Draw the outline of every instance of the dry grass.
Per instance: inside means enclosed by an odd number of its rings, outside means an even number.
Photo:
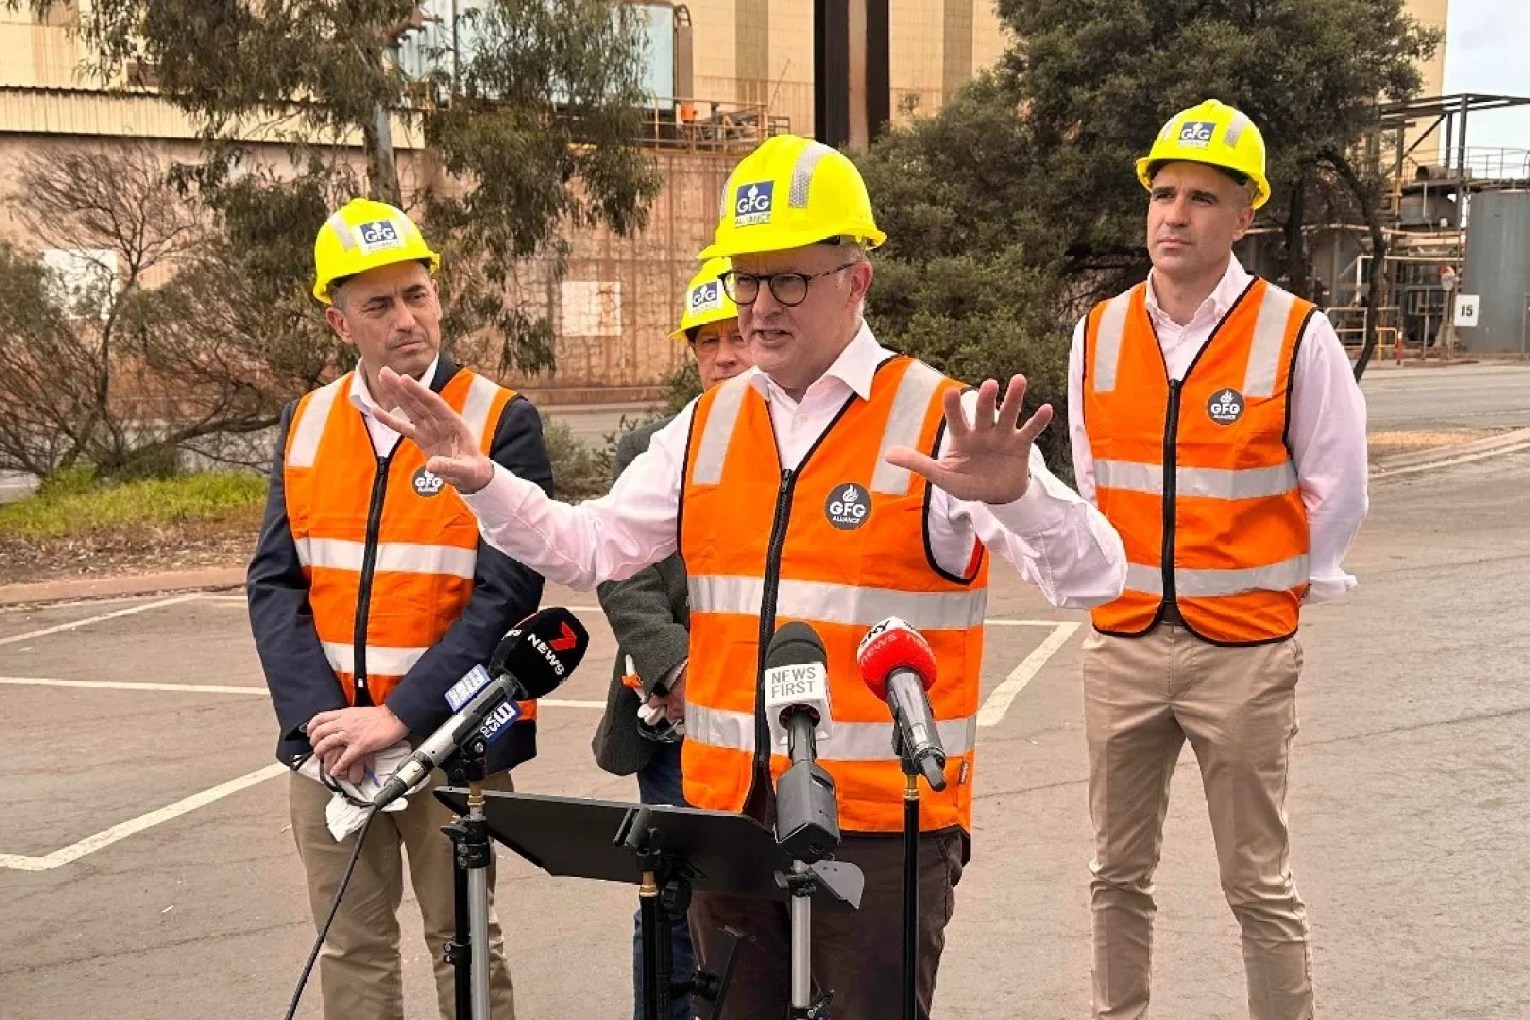
[[[60,578],[115,575],[241,563],[247,559],[254,546],[265,497],[265,478],[239,473],[207,473],[172,479],[142,481],[112,486],[95,485],[86,477],[65,478],[22,500],[0,508],[0,584]]]
[[[1369,457],[1373,462],[1391,455],[1434,449],[1446,448],[1490,437],[1505,430],[1498,428],[1461,427],[1449,427],[1418,430],[1381,431],[1369,433]]]

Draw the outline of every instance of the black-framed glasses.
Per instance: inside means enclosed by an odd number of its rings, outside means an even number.
[[[831,269],[816,273],[787,272],[768,274],[753,274],[731,269],[719,276],[727,296],[737,305],[744,306],[750,305],[757,299],[762,282],[768,286],[772,295],[777,302],[788,307],[800,305],[807,297],[809,284],[814,279],[835,274],[856,264],[860,260],[853,260]]]

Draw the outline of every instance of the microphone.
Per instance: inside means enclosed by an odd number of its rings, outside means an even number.
[[[766,714],[774,746],[786,747],[793,760],[798,760],[798,755],[791,749],[794,743],[808,745],[808,758],[816,757],[816,739],[828,739],[832,731],[825,648],[819,636],[807,623],[792,621],[778,629],[767,646],[764,679]],[[803,720],[793,725],[793,719]]]
[[[406,793],[461,749],[477,733],[489,741],[506,732],[519,713],[513,702],[539,699],[558,687],[579,664],[588,644],[588,633],[580,621],[566,609],[552,606],[529,615],[508,632],[492,654],[487,672],[478,666],[446,695],[455,713],[411,753],[378,792],[371,803],[380,809]]]
[[[765,656],[764,689],[767,720],[778,744],[784,741],[793,764],[777,779],[777,842],[793,859],[809,864],[824,860],[840,842],[834,778],[816,762],[817,739],[831,733],[826,655],[822,641],[810,625],[795,620],[782,626],[772,637]]]
[[[923,636],[899,618],[889,617],[870,629],[858,646],[857,659],[863,680],[878,698],[887,702],[897,726],[902,756],[918,768],[934,791],[943,791],[947,785],[944,773],[946,757],[926,693],[936,677],[936,661],[933,651]]]

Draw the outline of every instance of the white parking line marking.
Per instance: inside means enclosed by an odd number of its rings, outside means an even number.
[[[0,676],[0,685],[35,686],[66,688],[99,689],[147,692],[168,692],[247,696],[268,696],[268,688],[251,685],[197,685],[61,679],[53,678]],[[606,702],[589,700],[544,699],[537,703],[545,707],[580,709],[604,709]]]
[[[1042,627],[1047,628],[1053,628],[1064,625],[1062,621],[1031,619],[988,618],[984,622],[986,626]],[[1075,624],[1065,624],[1071,626],[1078,626]]]
[[[198,593],[195,597],[212,602],[242,605],[247,601],[245,595],[241,594],[213,593]],[[577,612],[584,612],[599,613],[604,612],[599,605],[569,605],[562,608]]]
[[[201,598],[201,594],[193,593],[126,608],[119,610],[52,627],[0,638],[0,645],[6,645],[71,630],[116,618],[133,615],[155,609],[183,603]]]
[[[29,677],[6,677],[0,677],[0,685],[39,686],[159,692],[180,692],[195,693],[268,696],[268,688],[246,685],[200,685],[81,680]]]
[[[262,768],[143,815],[116,825],[41,857],[9,854],[0,854],[0,868],[25,871],[45,871],[61,867],[138,833],[212,803],[230,795],[290,771],[284,764],[273,763]]]
[[[1079,623],[1053,623],[1053,630],[990,694],[979,712],[978,723],[979,728],[994,726],[1001,722],[1011,703],[1047,662],[1072,636],[1079,628]]]

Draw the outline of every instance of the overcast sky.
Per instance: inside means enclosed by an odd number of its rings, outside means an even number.
[[[1525,0],[1449,0],[1443,91],[1447,94],[1471,92],[1530,97],[1530,3]],[[1530,149],[1530,106],[1500,112],[1471,114],[1468,119],[1468,147],[1485,146]]]

